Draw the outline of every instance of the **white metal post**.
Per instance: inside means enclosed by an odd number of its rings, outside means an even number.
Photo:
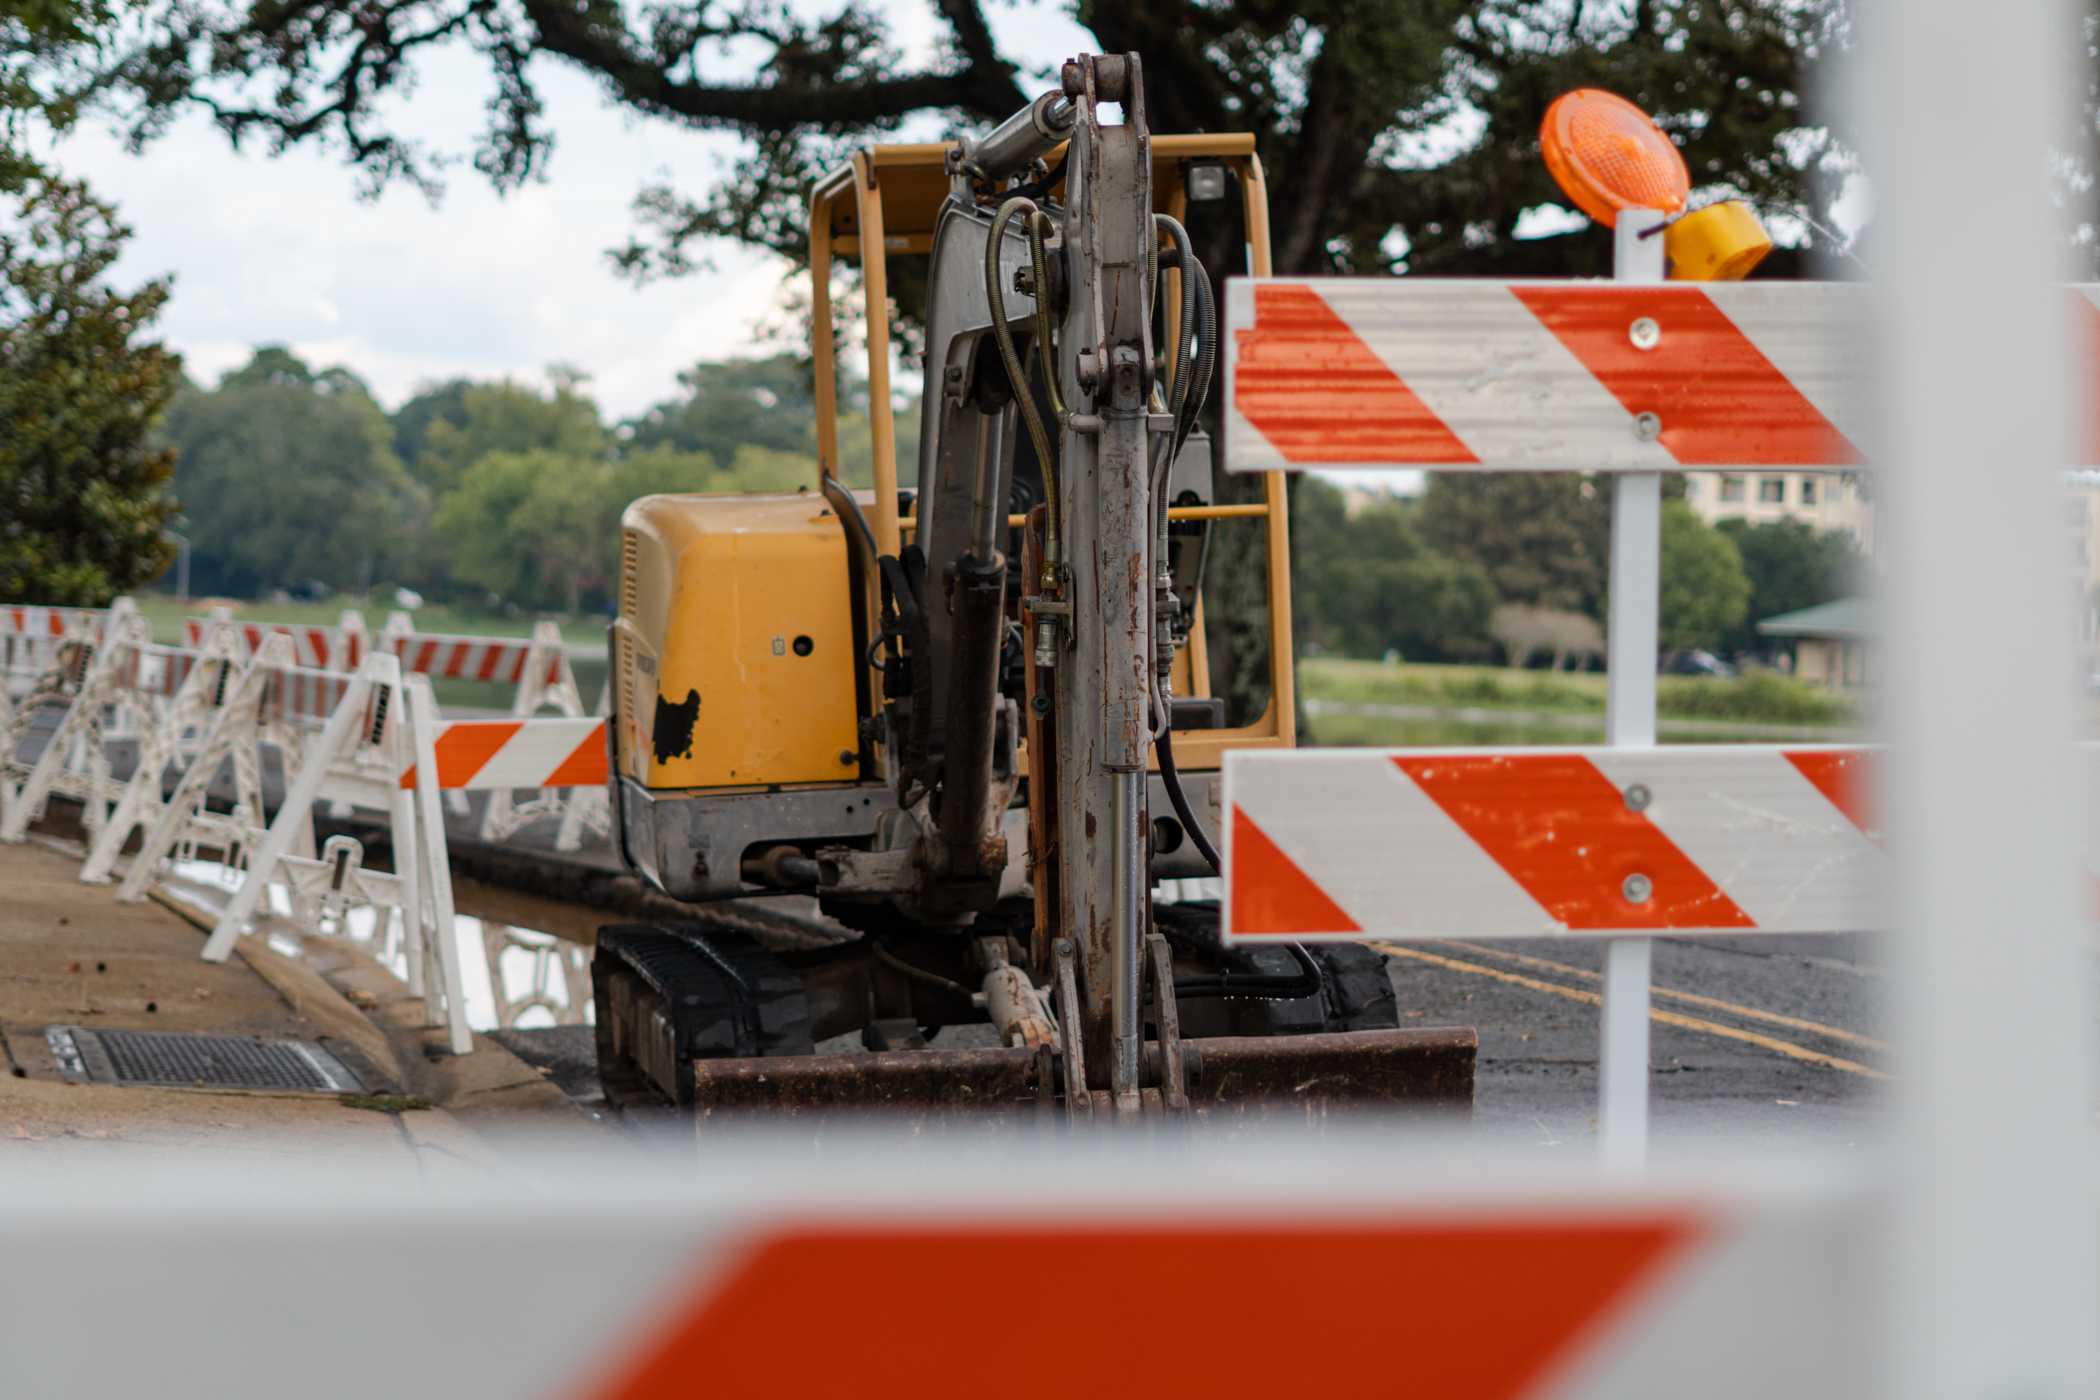
[[[1613,747],[1652,747],[1656,738],[1656,678],[1659,620],[1661,474],[1621,473],[1613,481],[1607,634],[1608,685],[1605,741]],[[1639,1167],[1646,1159],[1648,1127],[1649,1031],[1652,941],[1644,936],[1607,941],[1600,993],[1599,1128],[1602,1158],[1610,1166]],[[1654,210],[1622,210],[1614,230],[1614,275],[1621,282],[1660,282],[1664,274],[1662,227],[1666,216]]]
[[[1882,422],[1872,456],[1885,467],[1878,531],[1886,567],[1886,648],[1878,678],[1892,754],[1881,804],[1898,878],[1889,958],[1895,1118],[1889,1393],[1910,1400],[2090,1396],[2100,1389],[2100,1216],[2093,1187],[2093,1021],[2091,941],[2080,920],[2085,803],[2071,749],[2075,729],[2074,594],[2062,472],[2072,460],[2070,373],[2086,363],[2069,336],[2069,211],[2051,205],[2066,189],[2056,163],[2074,148],[2084,83],[2081,11],[2060,0],[1979,8],[1958,0],[1859,7],[1856,51],[1873,80],[1864,168],[1872,174]]]

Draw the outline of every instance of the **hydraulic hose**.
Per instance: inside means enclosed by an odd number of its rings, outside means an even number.
[[[1160,773],[1171,804],[1191,840],[1215,874],[1222,876],[1221,857],[1194,813],[1181,785],[1173,756],[1171,741],[1171,717],[1159,727],[1155,741]]]
[[[1155,214],[1155,225],[1175,246],[1183,287],[1173,375],[1165,401],[1165,409],[1172,415],[1174,427],[1155,451],[1151,477],[1157,559],[1164,561],[1167,535],[1166,490],[1183,432],[1184,415],[1192,383],[1198,378],[1194,360],[1200,298],[1190,283],[1203,275],[1194,258],[1191,241],[1182,223],[1167,214]]]
[[[1299,973],[1292,977],[1264,973],[1234,974],[1227,972],[1214,977],[1175,978],[1175,993],[1178,998],[1213,998],[1231,996],[1291,1000],[1319,993],[1322,983],[1320,968],[1300,944],[1292,943],[1282,945],[1298,964]],[[1186,798],[1173,757],[1170,721],[1161,724],[1154,740],[1161,778],[1171,804],[1191,841],[1215,874],[1222,876],[1222,860]]]
[[[1044,563],[1045,583],[1054,580],[1059,554],[1059,492],[1057,487],[1055,447],[1036,405],[1005,313],[1005,291],[1001,253],[1005,231],[1014,218],[1026,213],[1040,362],[1052,409],[1062,429],[1063,412],[1051,350],[1048,276],[1043,230],[1048,220],[1033,200],[1018,196],[1005,200],[993,218],[986,253],[986,290],[995,342],[1044,476],[1046,509]]]
[[[850,524],[867,554],[870,569],[876,568],[881,557],[870,524],[850,490],[834,476],[826,474],[821,477],[822,491]]]

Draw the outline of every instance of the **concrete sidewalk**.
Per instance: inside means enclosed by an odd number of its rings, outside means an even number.
[[[346,1147],[359,1147],[416,1175],[501,1171],[501,1148],[483,1129],[528,1123],[596,1132],[544,1077],[484,1035],[468,1057],[439,1054],[404,986],[355,945],[336,940],[293,940],[301,954],[287,957],[252,935],[224,965],[201,961],[204,916],[173,901],[120,905],[113,889],[77,883],[78,857],[34,843],[0,847],[0,1040],[9,1076],[0,1080],[0,1148],[87,1141],[130,1147],[203,1146],[246,1153],[326,1155]],[[376,1098],[200,1088],[125,1087],[65,1082],[56,1075],[42,1029],[51,1026],[323,1038],[346,1045],[395,1092]]]

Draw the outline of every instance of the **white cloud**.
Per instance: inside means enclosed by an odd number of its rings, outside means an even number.
[[[325,151],[297,150],[277,159],[234,151],[201,119],[185,120],[141,157],[129,156],[112,134],[91,129],[74,136],[60,152],[61,163],[115,202],[136,232],[117,273],[131,280],[173,272],[176,285],[159,330],[189,358],[192,376],[207,379],[245,360],[247,347],[275,340],[320,363],[343,363],[367,379],[386,402],[399,402],[422,381],[455,375],[535,377],[551,362],[573,363],[591,374],[608,414],[626,417],[673,391],[676,371],[697,359],[738,353],[781,298],[784,263],[733,244],[714,250],[714,271],[638,288],[616,276],[604,254],[632,231],[631,197],[667,169],[691,187],[706,181],[730,140],[634,121],[607,109],[587,80],[554,70],[542,76],[559,139],[546,180],[501,198],[472,170],[459,171],[436,207],[404,187],[367,202],[355,196],[353,175]],[[479,122],[478,106],[456,101],[476,73],[472,55],[435,59],[412,111],[455,116],[459,141]]]

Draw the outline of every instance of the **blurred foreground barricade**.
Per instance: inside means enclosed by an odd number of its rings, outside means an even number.
[[[141,1191],[137,1163],[67,1157],[64,1173],[28,1171],[0,1205],[0,1350],[17,1394],[356,1398],[402,1386],[417,1394],[584,1400],[685,1396],[1071,1395],[1077,1383],[1109,1395],[1529,1397],[1855,1395],[1867,1387],[1877,1214],[1853,1178],[1805,1168],[1612,1188],[1553,1173],[1487,1172],[1427,1153],[1397,1153],[1337,1128],[1310,1169],[1304,1142],[1172,1140],[1111,1152],[1066,1136],[1010,1154],[846,1132],[824,1152],[729,1137],[696,1162],[546,1158],[497,1177],[439,1170],[424,1187],[354,1157],[276,1169],[164,1164]],[[1040,1295],[1090,1306],[1116,1322],[1057,1329],[1055,1347],[1020,1354],[1005,1326],[927,1326],[924,1289],[984,1287],[1021,1269]]]

